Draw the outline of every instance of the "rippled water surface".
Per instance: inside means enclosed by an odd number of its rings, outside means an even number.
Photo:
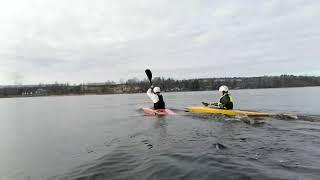
[[[218,92],[200,92],[164,93],[167,106],[176,110],[180,115],[162,117],[144,116],[140,108],[151,103],[145,94],[50,97],[22,98],[0,99],[0,180],[25,180],[60,179],[83,180],[120,179],[280,179],[320,179],[320,130],[319,87],[306,88],[243,90],[232,91],[235,101],[235,108],[290,114],[290,116],[282,115],[271,117],[254,119],[248,118],[190,114],[183,111],[183,107],[194,105],[199,105],[201,101],[213,101],[218,99]]]

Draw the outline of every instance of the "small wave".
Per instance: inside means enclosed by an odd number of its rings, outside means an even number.
[[[320,115],[298,115],[298,119],[301,120],[311,122],[320,122]]]

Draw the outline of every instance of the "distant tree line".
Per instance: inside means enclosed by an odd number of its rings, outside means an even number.
[[[295,87],[316,86],[320,86],[320,77],[316,76],[304,76],[282,75],[280,76],[272,76],[250,77],[215,78],[190,79],[186,80],[177,80],[170,78],[161,78],[159,77],[153,78],[153,84],[160,87],[164,91],[168,92],[191,91],[217,90],[220,85],[227,85],[231,89],[242,89],[265,88],[276,88]],[[66,84],[48,84],[17,86],[0,86],[0,97],[40,96],[61,95],[102,94],[138,93],[145,92],[150,86],[148,79],[141,80],[134,78],[126,81],[126,82],[119,84],[109,81],[105,83],[96,83],[72,85]]]
[[[279,76],[272,76],[250,77],[243,77],[221,78],[207,78],[197,79],[179,80],[175,80],[171,78],[160,78],[158,77],[153,79],[153,85],[160,86],[163,90],[168,92],[175,91],[197,91],[212,90],[216,90],[222,85],[227,85],[231,89],[244,89],[267,88],[278,88],[295,87],[316,86],[320,86],[320,77],[314,76],[304,76],[284,75]],[[149,83],[146,79],[142,81],[133,81],[127,85],[143,87],[142,89],[146,89],[149,85]]]

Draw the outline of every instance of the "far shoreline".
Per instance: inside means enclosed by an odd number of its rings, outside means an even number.
[[[77,94],[70,94],[52,95],[26,96],[16,96],[0,97],[0,99],[4,99],[21,98],[32,98],[51,97],[55,97],[74,96],[94,96],[113,95],[130,95],[139,94],[143,94],[146,92],[133,92],[131,93],[95,93]],[[320,87],[320,86],[299,86],[295,87],[279,87],[261,88],[248,88],[234,89],[230,89],[231,93],[233,91],[254,90],[259,90],[278,89],[284,89],[303,88],[309,88]],[[204,92],[215,91],[219,91],[217,90],[188,90],[186,91],[165,91],[162,93],[177,93],[182,92],[180,93],[189,92]]]

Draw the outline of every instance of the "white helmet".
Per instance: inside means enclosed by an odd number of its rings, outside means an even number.
[[[153,92],[156,93],[160,93],[161,92],[160,87],[154,87]]]
[[[227,86],[223,85],[221,87],[220,85],[219,91],[222,92],[228,92],[229,90]]]

